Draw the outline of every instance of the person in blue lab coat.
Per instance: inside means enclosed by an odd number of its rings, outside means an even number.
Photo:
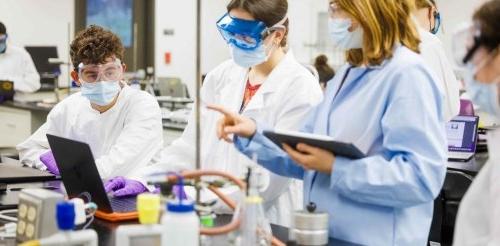
[[[334,79],[328,85],[324,100],[305,121],[304,132],[330,136],[339,141],[352,143],[366,154],[365,158],[355,160],[333,155],[331,152],[304,144],[298,144],[295,149],[283,144],[284,151],[264,136],[265,122],[257,122],[216,105],[208,107],[224,114],[218,124],[218,137],[229,141],[234,141],[236,147],[249,157],[257,152],[259,164],[278,174],[304,180],[304,204],[329,213],[329,236],[346,241],[366,245],[426,245],[433,213],[433,201],[442,187],[446,170],[446,151],[445,123],[442,105],[443,95],[437,81],[418,53],[419,40],[416,28],[410,16],[414,1],[368,0],[330,0],[330,17],[329,30],[336,46],[346,51],[348,64],[341,68]]]

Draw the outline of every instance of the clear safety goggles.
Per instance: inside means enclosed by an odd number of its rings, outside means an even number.
[[[471,60],[478,49],[482,44],[482,40],[479,26],[472,23],[464,23],[454,32],[452,42],[452,46],[454,59],[457,65],[462,67],[466,65]]]
[[[79,78],[82,82],[91,83],[102,81],[115,81],[120,80],[123,74],[123,67],[120,59],[115,59],[115,61],[104,64],[97,65],[93,64],[85,65],[81,62],[78,67],[78,72]]]
[[[340,8],[337,3],[333,2],[329,4],[328,12],[330,17],[331,18],[333,19],[338,18],[346,18],[346,16],[345,11]]]
[[[260,46],[265,35],[266,35],[275,30],[280,28],[285,29],[284,23],[287,21],[287,17],[272,27],[268,28],[264,22],[255,20],[247,20],[235,18],[227,13],[219,19],[216,24],[219,31],[226,42],[244,50],[253,50]]]

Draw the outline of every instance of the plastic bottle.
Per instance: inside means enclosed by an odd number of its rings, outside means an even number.
[[[160,245],[162,240],[162,233],[163,227],[158,223],[160,212],[160,199],[159,195],[153,194],[142,194],[137,197],[137,208],[139,215],[139,219],[140,225],[123,225],[119,227],[116,232],[116,245],[121,246],[128,245],[126,246],[155,245]]]
[[[255,167],[249,167],[247,177],[247,195],[242,208],[240,232],[240,245],[245,246],[258,246],[271,245],[272,235],[270,224],[265,215],[264,210],[262,205],[263,201],[259,194],[258,188],[259,180],[259,175],[255,172]]]
[[[138,79],[134,78],[135,79],[132,79],[130,83],[130,87],[137,90],[141,90],[140,81]]]
[[[183,184],[181,180],[180,188],[181,190],[178,194],[182,194],[174,200],[167,202],[166,211],[162,218],[163,233],[162,246],[178,245],[189,246],[198,246],[200,242],[200,220],[194,209],[194,202],[187,199],[183,190]]]
[[[23,246],[58,246],[62,245],[69,246],[98,246],[98,240],[97,233],[93,230],[89,229],[85,230],[74,231],[75,223],[75,211],[74,204],[70,202],[61,202],[57,204],[56,211],[56,216],[59,232],[49,237],[31,241],[26,242],[20,245]]]

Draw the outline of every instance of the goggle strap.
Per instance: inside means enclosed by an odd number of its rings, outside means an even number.
[[[284,27],[285,22],[288,20],[288,14],[286,14],[283,19],[274,25],[273,27],[279,27],[277,26],[281,27]]]
[[[479,37],[475,37],[474,40],[474,45],[469,50],[465,56],[462,61],[464,63],[462,64],[467,64],[472,58],[472,57],[480,46],[481,44],[480,39]]]
[[[286,27],[284,25],[288,19],[288,14],[286,14],[284,18],[277,23],[271,27],[265,29],[262,33],[262,35],[269,35],[270,33],[271,32],[277,29],[286,29]]]

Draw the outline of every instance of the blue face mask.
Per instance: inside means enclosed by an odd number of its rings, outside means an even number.
[[[433,17],[434,15],[434,24],[435,22],[434,28],[433,28],[429,31],[433,34],[437,34],[439,30],[441,23],[441,17],[439,12],[434,12]]]
[[[263,63],[267,61],[270,55],[266,54],[266,50],[265,46],[262,44],[259,46],[254,50],[244,50],[237,47],[233,45],[231,45],[232,53],[232,57],[235,63],[240,66],[244,68],[249,68]]]
[[[480,111],[487,113],[500,119],[500,107],[498,91],[498,83],[490,83],[488,84],[479,82],[474,79],[475,70],[473,66],[469,65],[468,68],[468,74],[466,80],[467,92],[471,98],[472,102],[476,105],[480,107]]]
[[[363,29],[359,26],[354,30],[350,33],[349,29],[352,25],[351,19],[331,18],[329,20],[329,32],[332,39],[336,47],[342,50],[358,49],[363,47]]]
[[[4,53],[6,50],[6,42],[0,42],[0,53]]]
[[[118,81],[113,81],[109,82],[105,81],[90,83],[82,83],[81,94],[85,97],[92,103],[96,104],[100,106],[105,106],[110,104],[121,89]]]

